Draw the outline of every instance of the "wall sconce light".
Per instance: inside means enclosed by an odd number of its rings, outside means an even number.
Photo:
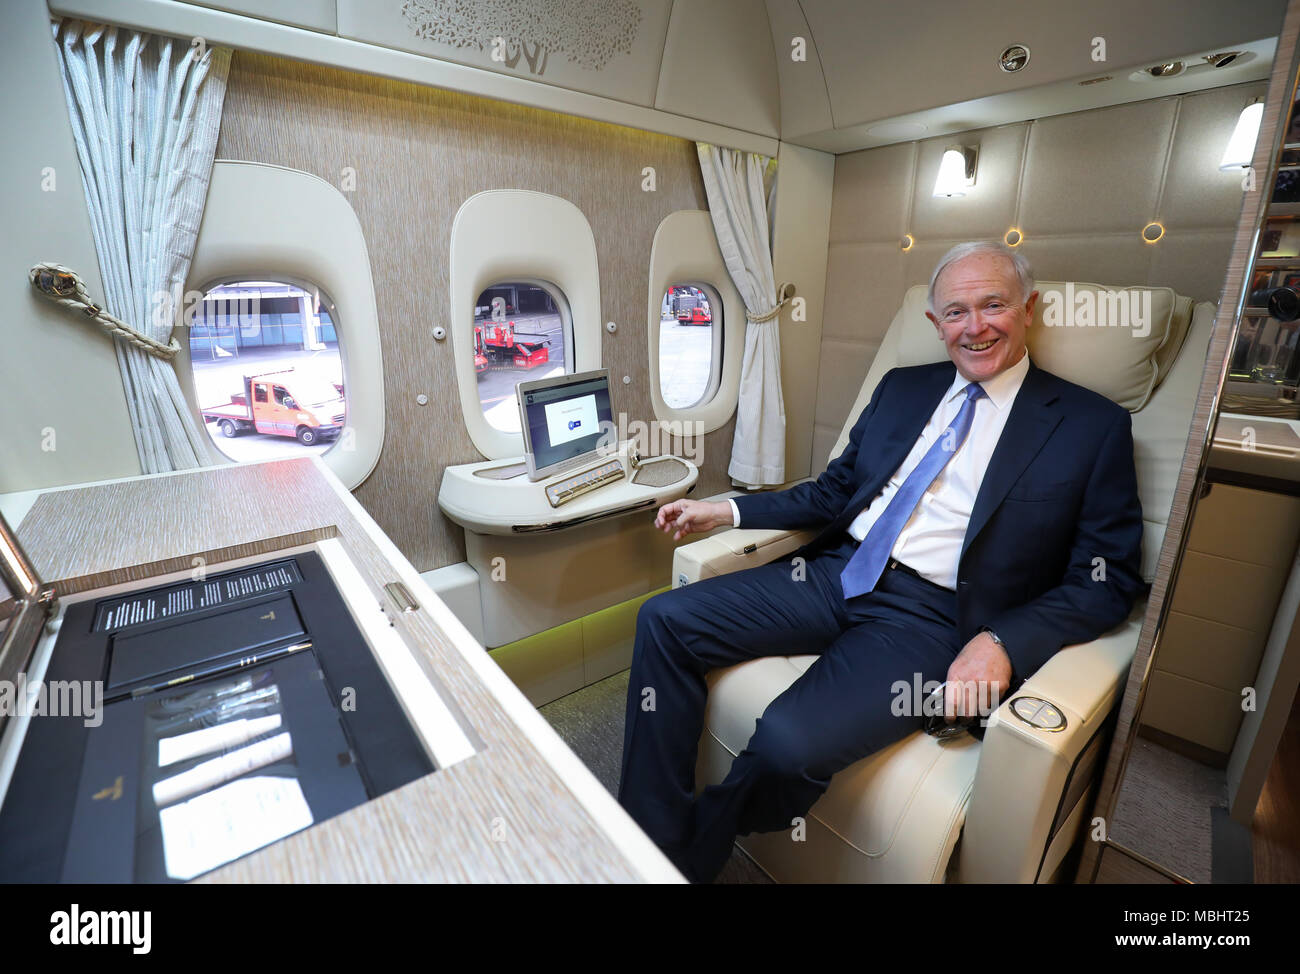
[[[949,146],[944,151],[933,192],[934,197],[961,197],[965,195],[968,188],[974,186],[978,151],[978,146]]]
[[[1262,100],[1257,100],[1242,110],[1226,148],[1219,167],[1223,171],[1239,168],[1248,168],[1251,164],[1254,150],[1261,122],[1264,105]]]
[[[914,237],[909,233],[905,233],[900,240],[900,250],[905,253],[911,250],[915,242]]]

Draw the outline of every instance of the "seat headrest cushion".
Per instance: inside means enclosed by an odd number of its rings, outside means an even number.
[[[1140,411],[1169,370],[1186,335],[1194,302],[1166,287],[1113,287],[1089,283],[1040,281],[1036,285],[1039,296],[1026,340],[1031,361],[1041,368],[1108,397],[1132,412]],[[896,331],[899,367],[943,361],[948,355],[931,322],[925,317],[927,286],[919,284],[909,289],[890,329]]]

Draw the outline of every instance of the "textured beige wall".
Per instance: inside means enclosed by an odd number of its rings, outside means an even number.
[[[813,453],[813,472],[823,469],[882,338],[910,285],[926,282],[938,258],[953,244],[967,239],[1000,238],[1013,226],[1025,234],[1024,250],[1040,279],[1166,285],[1198,300],[1218,301],[1242,197],[1240,174],[1219,172],[1217,164],[1241,109],[1267,87],[1261,82],[1142,102],[845,154],[836,158]],[[954,144],[979,145],[977,183],[965,198],[937,200],[931,195],[942,149]],[[1155,219],[1168,229],[1163,239],[1151,246],[1140,238],[1141,227]],[[908,253],[900,252],[899,239],[910,232],[917,242]]]
[[[385,376],[386,438],[377,468],[355,495],[420,571],[464,561],[463,533],[437,509],[436,496],[444,466],[481,460],[463,427],[452,368],[452,342],[435,343],[430,334],[435,325],[447,326],[448,247],[452,220],[463,201],[482,189],[517,188],[551,193],[573,201],[590,221],[599,252],[602,320],[618,322],[617,335],[602,334],[602,362],[616,376],[631,375],[631,385],[617,384],[617,405],[632,420],[652,420],[647,371],[646,276],[654,230],[670,211],[707,208],[692,142],[461,94],[239,51],[234,55],[217,156],[271,163],[311,172],[339,186],[345,166],[356,170],[356,189],[346,193],[366,235],[376,288]],[[729,488],[725,472],[735,420],[706,436],[698,497]],[[655,167],[658,191],[642,192],[642,168]],[[424,408],[414,402],[421,392],[431,400]],[[339,315],[346,341],[346,308]]]

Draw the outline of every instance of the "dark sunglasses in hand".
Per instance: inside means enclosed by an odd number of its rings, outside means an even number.
[[[927,697],[922,709],[924,733],[940,740],[945,740],[958,736],[976,724],[980,718],[976,716],[958,716],[951,724],[945,720],[944,709],[944,693],[946,684],[942,684]]]

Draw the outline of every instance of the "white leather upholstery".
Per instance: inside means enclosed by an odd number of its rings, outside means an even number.
[[[944,882],[1047,881],[1073,843],[1090,801],[1104,736],[1100,732],[1117,699],[1136,645],[1145,604],[1141,599],[1126,623],[1092,643],[1063,649],[1026,681],[1016,696],[1037,696],[1055,705],[1067,719],[1060,732],[1037,730],[1013,715],[1005,702],[990,721],[982,743],[967,735],[947,744],[917,733],[841,771],[808,814],[803,836],[782,832],[748,836],[739,841],[779,881]],[[1167,333],[1139,350],[1134,342],[1107,342],[1132,372],[1144,357],[1157,373],[1149,397],[1133,414],[1135,453],[1145,523],[1143,565],[1147,580],[1153,578],[1216,309],[1169,293]],[[753,731],[758,715],[816,659],[791,645],[791,656],[757,659],[709,674],[710,692],[697,766],[697,788],[720,781]],[[741,528],[675,549],[674,587],[772,560],[797,548],[811,533]],[[883,374],[895,366],[942,360],[945,353],[928,320],[917,322],[905,304],[887,333],[832,454],[842,451],[851,428]],[[1134,382],[1120,383],[1094,359],[1066,379],[1131,399]],[[1078,329],[1042,329],[1037,342],[1072,341]],[[1044,348],[1031,357],[1057,359]],[[909,294],[914,312],[916,287]]]
[[[805,834],[798,839],[789,831],[751,836],[740,841],[767,870],[786,882],[940,882],[960,832],[978,761],[979,743],[967,734],[945,743],[923,734],[915,734],[852,765],[834,777],[830,787],[806,817]],[[720,780],[753,733],[757,715],[818,657],[810,655],[755,660],[709,674],[710,695],[697,766],[697,786]]]
[[[740,528],[721,532],[676,549],[674,559],[674,587],[704,578],[726,574],[747,567],[768,562],[792,552],[815,536],[814,531],[791,531]]]

